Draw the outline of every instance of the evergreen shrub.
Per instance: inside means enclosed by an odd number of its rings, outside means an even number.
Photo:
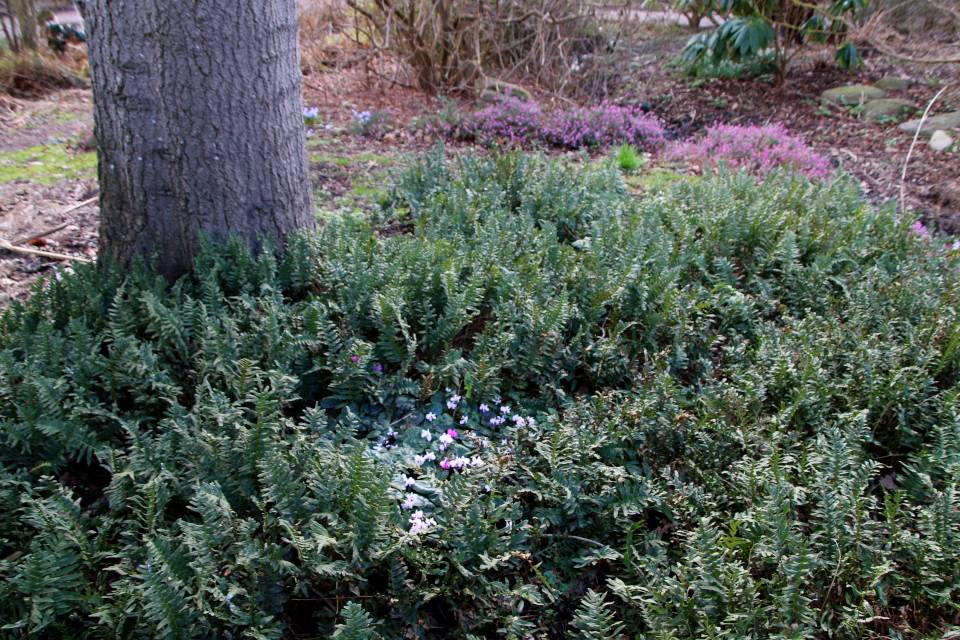
[[[251,257],[240,241],[204,248],[193,273],[170,287],[142,266],[127,275],[105,266],[39,284],[30,300],[10,307],[0,321],[0,634],[12,638],[548,638],[798,638],[933,637],[957,631],[960,581],[960,339],[956,255],[936,250],[894,214],[863,203],[847,180],[817,181],[779,172],[758,185],[749,174],[683,181],[641,201],[627,194],[614,161],[586,169],[537,156],[461,157],[449,164],[438,150],[401,174],[376,217],[341,214],[312,234],[290,238],[283,258]],[[386,234],[383,223],[395,216],[410,222],[407,233]]]

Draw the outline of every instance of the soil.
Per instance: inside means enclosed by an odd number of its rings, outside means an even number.
[[[647,20],[634,22],[596,98],[649,104],[666,125],[673,140],[694,136],[715,122],[746,124],[780,122],[859,181],[863,194],[878,205],[901,205],[900,178],[912,141],[894,125],[868,122],[857,118],[856,109],[822,108],[818,97],[823,90],[841,85],[870,83],[888,74],[913,79],[910,90],[890,93],[924,107],[945,83],[953,86],[931,112],[960,109],[959,66],[919,67],[898,63],[871,51],[864,52],[865,67],[855,73],[838,70],[828,50],[810,50],[795,63],[784,86],[778,89],[764,79],[694,79],[683,75],[673,62],[692,32],[675,24]],[[411,87],[410,73],[382,59],[365,64],[323,72],[313,67],[304,77],[304,105],[318,108],[319,116],[307,140],[319,215],[335,210],[371,207],[371,198],[389,186],[390,174],[412,154],[433,148],[436,139],[408,125],[416,118],[435,115],[452,101],[464,112],[474,108],[471,95],[427,96]],[[68,179],[0,181],[0,238],[14,240],[68,223],[66,227],[37,241],[37,248],[73,256],[95,258],[97,245],[98,209],[95,203],[65,215],[63,210],[96,194],[96,172],[90,171]],[[75,149],[92,129],[90,91],[61,91],[42,100],[26,101],[0,96],[0,157],[44,144]],[[932,152],[922,139],[912,151],[903,190],[903,206],[917,213],[932,228],[944,234],[960,234],[960,163],[955,152]],[[42,277],[71,264],[0,250],[0,306],[29,295],[30,286]],[[392,127],[382,141],[358,137],[352,131],[353,111],[385,112]],[[566,99],[529,87],[545,111],[569,104]],[[651,171],[664,162],[672,169],[696,173],[699,167],[685,167],[654,158]],[[406,232],[404,225],[386,220],[382,235]],[[467,145],[447,143],[451,151]]]

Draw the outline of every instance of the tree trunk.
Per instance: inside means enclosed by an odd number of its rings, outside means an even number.
[[[232,233],[242,237],[254,251],[262,250],[262,237],[281,241],[290,232],[315,225],[304,132],[296,0],[86,0],[83,7],[93,88],[101,199],[100,254],[128,266],[135,256],[156,257],[156,269],[170,280],[189,270],[203,233],[216,242],[225,242]]]
[[[17,26],[12,30],[19,33],[19,42],[11,49],[17,52],[24,50],[36,51],[38,47],[37,38],[37,32],[36,11],[33,0],[12,0],[13,8],[13,14],[15,15]]]

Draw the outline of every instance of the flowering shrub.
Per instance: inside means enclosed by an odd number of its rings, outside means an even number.
[[[559,148],[576,149],[594,147],[602,147],[619,144],[631,144],[642,150],[652,149],[663,143],[664,131],[656,117],[643,112],[639,107],[622,106],[605,103],[599,106],[558,111],[549,118],[541,132],[541,136],[548,143]]]
[[[475,113],[458,126],[444,125],[440,132],[448,136],[472,139],[482,146],[490,146],[503,143],[527,146],[540,140],[540,133],[542,113],[538,105],[534,102],[524,100],[507,95],[506,97]]]
[[[591,148],[628,143],[640,149],[650,149],[660,145],[664,139],[664,130],[656,117],[645,113],[639,107],[625,107],[606,103],[600,106],[558,111],[546,117],[536,103],[508,96],[475,113],[458,124],[442,124],[436,128],[438,134],[448,138],[472,139],[482,146],[497,144],[516,144],[527,146],[539,143],[560,148],[571,149]]]
[[[708,166],[724,165],[730,170],[743,169],[759,178],[763,178],[776,168],[800,173],[811,179],[821,179],[829,176],[830,168],[828,159],[812,150],[799,138],[789,135],[784,126],[778,123],[764,126],[716,124],[706,129],[704,137],[696,142],[681,143],[673,151],[673,155]]]

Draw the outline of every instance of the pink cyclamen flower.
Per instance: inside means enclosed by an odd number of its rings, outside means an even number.
[[[448,429],[446,433],[446,434],[452,438],[457,438],[458,436],[457,431],[453,429]]]
[[[445,457],[440,463],[440,467],[444,469],[450,469],[451,467],[451,462],[449,458]]]

